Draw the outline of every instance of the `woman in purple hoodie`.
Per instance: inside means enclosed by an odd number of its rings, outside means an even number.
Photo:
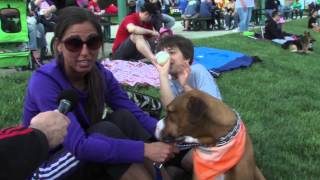
[[[98,54],[103,41],[101,28],[95,16],[87,10],[75,7],[68,7],[60,11],[55,31],[54,42],[56,57],[52,62],[45,65],[35,71],[30,79],[25,97],[23,121],[24,125],[29,125],[30,119],[40,112],[57,109],[57,97],[63,90],[72,89],[79,97],[79,102],[72,111],[67,114],[71,121],[68,131],[63,143],[59,148],[51,150],[50,156],[34,174],[35,179],[121,179],[153,179],[155,174],[152,162],[161,163],[173,156],[174,146],[160,142],[153,142],[157,120],[147,115],[132,102],[128,98],[126,92],[121,89],[120,85],[111,72],[105,69],[97,60]],[[103,119],[103,113],[106,107],[114,112]]]

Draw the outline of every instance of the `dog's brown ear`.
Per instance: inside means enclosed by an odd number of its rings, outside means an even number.
[[[190,123],[194,124],[199,123],[202,118],[205,114],[208,108],[207,104],[200,98],[193,96],[191,96],[187,104],[187,109],[189,113],[188,119]]]

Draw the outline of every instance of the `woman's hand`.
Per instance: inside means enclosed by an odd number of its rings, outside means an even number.
[[[174,153],[178,153],[178,149],[173,145],[175,144],[169,144],[161,142],[155,142],[153,143],[145,143],[144,146],[144,156],[149,159],[153,161],[153,162],[162,163],[169,159],[174,157]]]

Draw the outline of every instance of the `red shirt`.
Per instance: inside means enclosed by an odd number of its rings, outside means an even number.
[[[141,22],[141,21],[139,17],[139,13],[133,13],[129,15],[125,17],[125,18],[121,23],[117,31],[114,43],[113,42],[112,53],[114,53],[121,43],[125,41],[130,35],[130,34],[127,29],[127,25],[131,23],[137,26],[139,26],[148,29],[153,30],[153,25],[150,23],[145,23]]]
[[[98,4],[95,2],[91,0],[88,4],[87,8],[91,11],[94,12],[100,12],[101,10]]]

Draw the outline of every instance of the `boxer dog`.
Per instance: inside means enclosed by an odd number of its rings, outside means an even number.
[[[226,180],[264,180],[264,177],[255,163],[253,147],[251,140],[241,119],[238,114],[221,101],[205,93],[198,90],[192,90],[182,95],[175,98],[167,107],[167,116],[164,121],[164,127],[161,132],[161,139],[165,141],[181,141],[186,136],[189,142],[191,138],[193,143],[199,143],[193,149],[192,155],[194,174],[193,179],[198,180],[212,180],[223,177]]]

